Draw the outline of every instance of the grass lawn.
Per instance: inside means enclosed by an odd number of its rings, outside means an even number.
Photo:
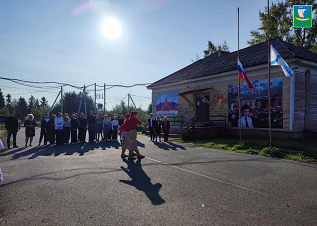
[[[266,156],[276,157],[285,159],[298,161],[305,162],[317,162],[317,140],[298,140],[290,141],[276,140],[272,140],[272,148],[269,148],[269,140],[256,139],[244,140],[240,146],[239,139],[220,139],[206,140],[184,141],[180,139],[174,140],[177,142],[189,144],[210,148],[222,149],[235,152]]]

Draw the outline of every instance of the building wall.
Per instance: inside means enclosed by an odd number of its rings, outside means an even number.
[[[310,84],[309,82],[310,88],[310,101],[309,105],[310,117],[310,125],[309,129],[317,130],[317,88],[316,90],[317,84],[317,74],[310,74]]]

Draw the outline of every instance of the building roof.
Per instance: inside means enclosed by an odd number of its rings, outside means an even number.
[[[220,51],[220,57],[218,52],[216,52],[185,67],[174,73],[155,82],[148,86],[149,89],[162,85],[194,79],[218,74],[221,73],[234,70],[237,70],[237,51],[231,53],[222,51]],[[267,41],[262,43],[255,45],[239,50],[239,57],[240,61],[245,69],[248,67],[259,65],[267,63],[268,53],[268,48]],[[270,41],[283,59],[294,58],[298,58],[303,59],[317,63],[317,55],[311,52],[301,48],[277,38]]]

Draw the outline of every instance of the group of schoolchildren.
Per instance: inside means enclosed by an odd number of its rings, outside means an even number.
[[[50,117],[47,113],[43,118],[41,122],[41,132],[39,142],[40,146],[42,141],[44,137],[44,145],[51,144],[61,145],[62,144],[74,144],[80,142],[85,144],[86,135],[88,130],[89,142],[110,141],[117,141],[118,137],[118,128],[125,122],[122,115],[119,120],[115,114],[112,118],[102,114],[96,114],[91,109],[90,115],[86,118],[84,113],[80,113],[79,117],[77,117],[77,113],[72,113],[71,118],[67,112],[63,116],[60,112],[56,115],[52,114]],[[120,137],[121,143],[124,139],[123,136]]]

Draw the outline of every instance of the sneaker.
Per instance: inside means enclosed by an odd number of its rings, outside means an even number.
[[[146,157],[142,155],[140,155],[136,157],[138,158],[136,159],[142,159]]]
[[[13,148],[18,148],[18,146],[16,145],[14,145]]]

